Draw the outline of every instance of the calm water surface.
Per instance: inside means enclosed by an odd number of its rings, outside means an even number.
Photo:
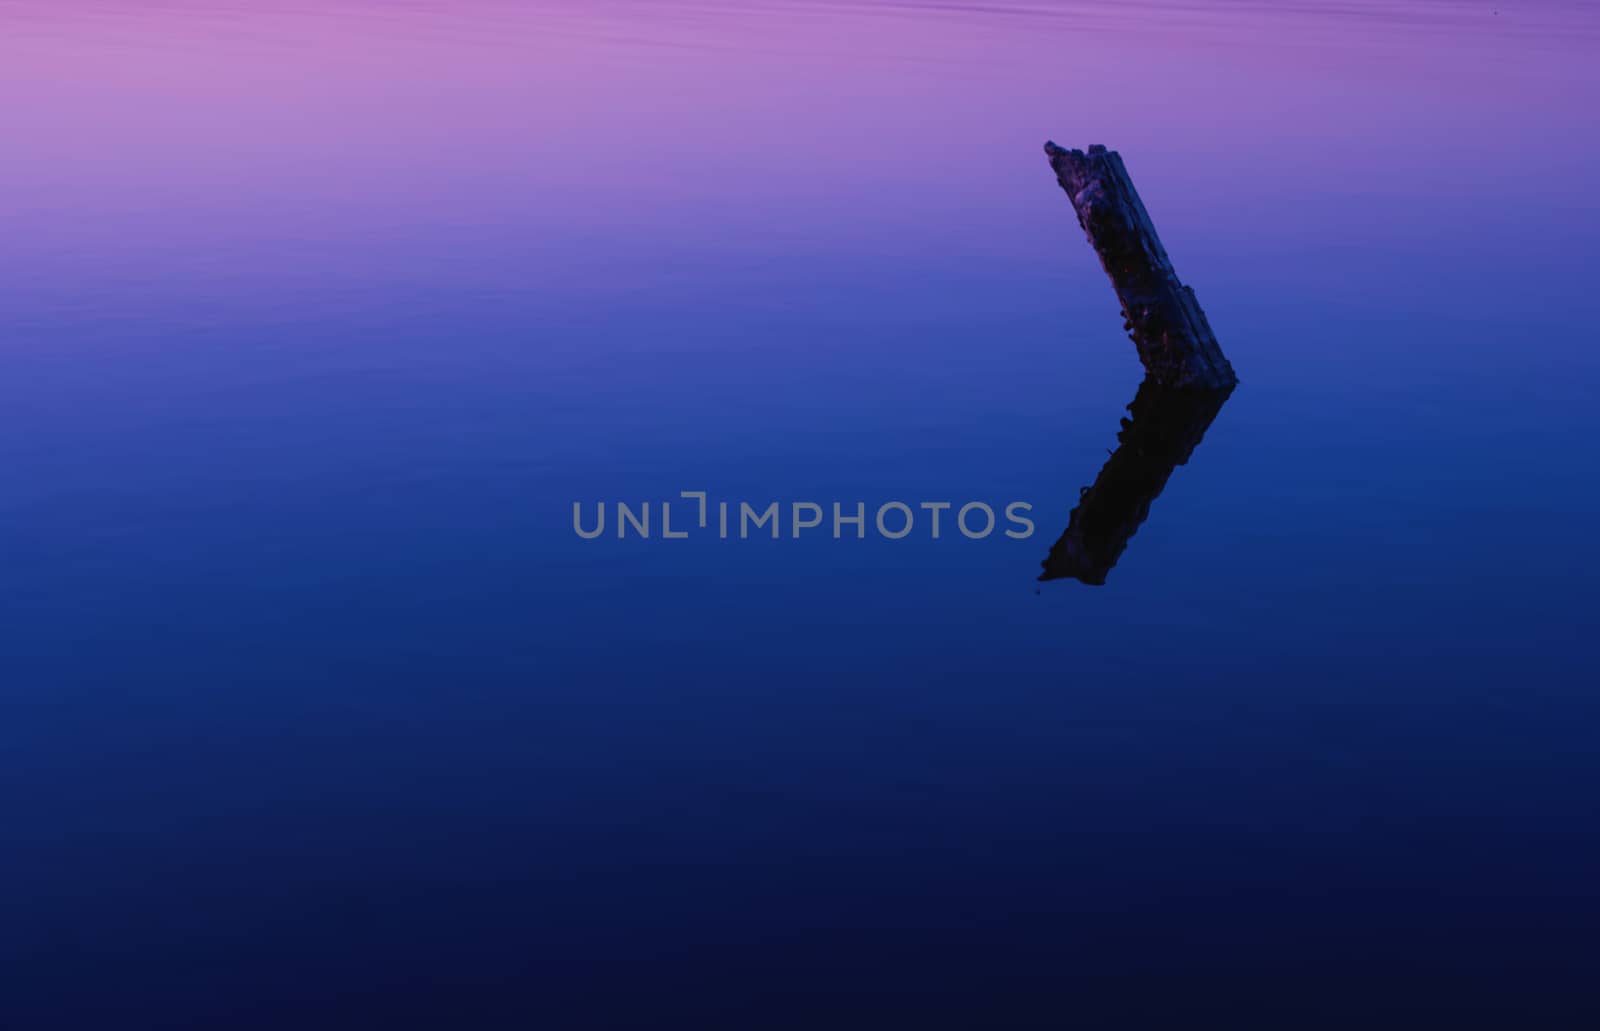
[[[1600,245],[1599,13],[1583,2],[764,2],[160,3],[0,2],[0,574],[0,1027],[763,1028],[1273,1026],[1591,1026],[1600,924],[1600,700],[1595,653],[1600,359],[1589,298]],[[1104,461],[1141,376],[1109,288],[1039,150],[1045,139],[1118,148],[1243,381],[1102,586],[1035,582],[1041,560]],[[1030,502],[1032,538],[579,540],[572,502],[661,501],[687,489],[735,500]]]

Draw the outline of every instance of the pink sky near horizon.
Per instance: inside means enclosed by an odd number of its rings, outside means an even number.
[[[482,0],[458,5],[284,4],[267,9],[212,3],[0,3],[0,127],[12,143],[1,177],[14,266],[82,275],[182,258],[187,244],[245,252],[278,241],[316,241],[329,275],[346,275],[353,256],[381,240],[399,251],[432,246],[427,233],[512,233],[580,242],[622,232],[716,238],[748,232],[787,235],[804,244],[848,239],[865,227],[926,235],[929,209],[950,204],[956,221],[1032,204],[1045,136],[1076,147],[1102,141],[1126,152],[1158,204],[1186,191],[1235,196],[1243,174],[1259,218],[1290,219],[1335,238],[1351,232],[1352,208],[1422,196],[1492,223],[1512,213],[1481,209],[1484,194],[1519,188],[1518,161],[1533,155],[1560,203],[1583,203],[1600,161],[1586,133],[1597,79],[1587,61],[1600,20],[1570,5],[1413,2],[1405,5],[1071,4],[708,3],[655,5],[620,0],[525,4]],[[1162,220],[1182,231],[1188,213],[1169,203]]]

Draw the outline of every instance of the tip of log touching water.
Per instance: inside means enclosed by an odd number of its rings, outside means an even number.
[[[1150,377],[1164,386],[1210,390],[1229,389],[1238,382],[1192,290],[1181,283],[1118,153],[1098,144],[1085,151],[1064,149],[1051,141],[1044,145],[1045,153],[1088,238],[1100,258],[1121,303],[1126,326]]]

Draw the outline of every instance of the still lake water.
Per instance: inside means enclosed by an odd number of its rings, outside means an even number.
[[[767,0],[233,4],[0,2],[0,355],[0,1027],[771,1028],[1267,1026],[1581,1026],[1600,1009],[1600,679],[1596,670],[1600,350],[1591,303],[1600,239],[1600,12],[1577,2],[1078,3]],[[1105,459],[1141,377],[1113,295],[1039,149],[1045,139],[1116,147],[1243,381],[1101,586],[1035,582],[1040,562]],[[672,499],[689,489],[732,501],[1030,503],[1032,538],[793,539],[579,540],[571,505]]]

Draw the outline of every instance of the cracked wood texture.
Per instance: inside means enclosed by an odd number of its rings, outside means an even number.
[[[1164,386],[1218,390],[1231,388],[1238,380],[1222,352],[1192,289],[1181,284],[1118,153],[1096,144],[1087,151],[1067,150],[1047,141],[1044,149],[1059,182],[1070,198],[1082,226],[1109,276],[1122,306],[1125,322],[1149,376]]]

